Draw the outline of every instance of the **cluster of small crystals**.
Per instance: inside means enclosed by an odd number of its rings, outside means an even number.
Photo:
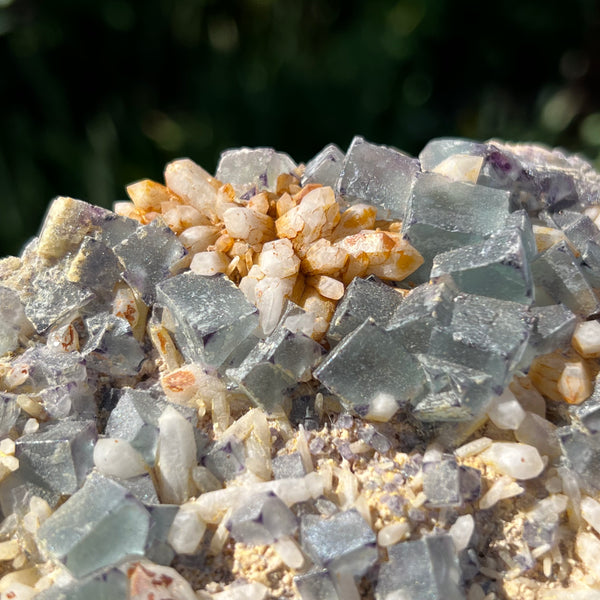
[[[213,177],[187,158],[168,164],[164,185],[146,180],[127,187],[132,202],[115,203],[115,213],[61,196],[52,203],[39,234],[19,255],[0,260],[0,597],[9,599],[338,600],[496,600],[598,600],[600,596],[600,357],[600,177],[584,159],[535,146],[450,139],[432,140],[416,158],[356,137],[346,152],[329,145],[304,166],[269,148],[225,151]]]

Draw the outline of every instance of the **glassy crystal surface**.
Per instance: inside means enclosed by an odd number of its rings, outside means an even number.
[[[426,378],[426,384],[423,395],[419,396],[414,400],[412,413],[419,419],[426,422],[435,421],[462,421],[469,420],[483,412],[492,399],[494,379],[487,373],[468,368],[463,365],[441,359],[425,354],[418,354],[417,356]]]
[[[421,254],[425,261],[422,267],[410,277],[411,281],[420,283],[428,279],[433,259],[438,254],[466,245],[477,243],[502,228],[509,212],[508,193],[473,184],[451,181],[443,176],[430,173],[424,173],[418,176],[407,204],[406,215],[403,221],[402,233]]]
[[[365,203],[377,206],[378,218],[391,219],[403,219],[408,199],[419,165],[417,160],[391,147],[375,145],[366,141],[361,136],[356,136],[348,148],[337,185],[337,190],[344,200],[350,204]]]
[[[169,310],[175,321],[175,336],[182,352],[190,362],[200,362],[206,365],[219,367],[240,343],[255,330],[258,324],[257,309],[247,301],[243,293],[228,279],[219,275],[211,277],[201,276],[191,272],[185,272],[163,282],[157,288],[157,300]]]
[[[146,226],[140,227],[113,249],[124,267],[123,279],[138,292],[144,303],[149,304],[154,302],[156,295],[155,289],[157,284],[170,276],[173,269],[186,253],[185,249],[171,229],[165,226],[159,218]]]
[[[486,152],[486,148],[485,144],[480,143],[465,139],[457,138],[437,138],[429,141],[418,156],[422,172],[431,171],[445,160],[457,154],[465,155],[484,156]]]
[[[130,324],[126,319],[106,313],[102,313],[86,320],[86,325],[90,333],[90,337],[82,350],[83,355],[89,368],[97,371],[115,376],[125,376],[137,374],[142,362],[145,358],[145,354],[139,342],[134,337]]]
[[[332,392],[337,395],[345,408],[362,416],[369,416],[377,420],[388,420],[396,410],[418,395],[424,383],[424,375],[417,361],[403,348],[400,335],[395,331],[387,331],[378,326],[372,319],[368,319],[332,350],[327,357],[315,371],[314,376]]]
[[[16,443],[16,454],[19,459],[21,474],[32,482],[62,494],[72,494],[77,490],[93,467],[93,447],[97,438],[96,424],[92,421],[63,421],[42,424],[37,432],[21,436]]]
[[[575,257],[565,242],[559,242],[537,256],[531,265],[535,286],[540,289],[547,297],[551,298],[551,302],[564,304],[576,314],[586,317],[600,311],[600,304],[596,295],[586,279]],[[536,299],[538,294],[536,289]]]
[[[578,477],[582,488],[594,493],[600,490],[600,433],[590,433],[572,426],[565,426],[556,430],[567,468],[568,466]]]
[[[345,154],[334,144],[328,144],[315,156],[311,160],[307,162],[304,173],[301,179],[301,183],[303,186],[309,183],[319,183],[325,186],[335,187],[337,181],[342,168]]]
[[[300,538],[302,547],[317,565],[325,567],[331,572],[341,571],[348,572],[358,575],[364,574],[376,561],[377,555],[375,534],[359,513],[355,509],[340,512],[328,518],[310,514],[302,516],[300,528]]]
[[[289,454],[276,456],[272,460],[273,477],[276,479],[297,478],[302,477],[306,474],[301,455],[297,451]]]
[[[504,227],[508,231],[516,230],[520,233],[525,254],[527,261],[531,261],[538,254],[535,237],[533,231],[532,224],[527,212],[523,209],[519,209],[509,214],[506,219]]]
[[[150,515],[150,526],[146,543],[145,552],[146,558],[156,563],[164,565],[170,565],[175,555],[173,548],[168,544],[167,540],[171,526],[179,510],[179,506],[166,504],[158,504],[146,507]]]
[[[91,576],[62,585],[55,585],[47,589],[36,595],[36,600],[107,600],[123,598],[127,598],[129,593],[129,579],[125,573],[119,569],[113,568]]]
[[[269,544],[283,537],[294,533],[298,526],[296,517],[290,509],[272,492],[258,494],[244,500],[242,505],[234,510],[227,524],[233,538],[246,544]]]
[[[26,316],[18,294],[14,290],[0,285],[0,356],[8,352],[14,351],[19,345],[19,337],[22,330],[28,326],[28,321]]]
[[[388,549],[389,561],[381,566],[376,588],[376,600],[393,600],[397,598],[417,598],[424,600],[465,600],[465,595],[461,588],[461,572],[452,538],[448,535],[427,536],[419,540],[396,544]]]
[[[16,395],[7,393],[0,393],[0,439],[7,437],[11,429],[14,427],[21,412],[21,409],[16,400]]]
[[[587,215],[571,210],[565,210],[560,212],[550,213],[544,215],[546,221],[551,223],[552,226],[563,231],[568,239],[579,252],[583,252],[588,241],[597,237],[599,232],[598,228],[594,223]]]
[[[62,562],[74,576],[80,578],[106,566],[118,564],[126,558],[144,555],[151,521],[150,515],[143,505],[124,488],[113,481],[92,472],[83,487],[74,494],[42,524],[38,532],[38,536],[50,556]]]
[[[301,600],[342,600],[339,596],[329,573],[326,569],[320,569],[316,568],[304,574],[298,575],[293,579],[300,594]]]
[[[449,276],[459,290],[469,293],[528,304],[533,302],[533,284],[531,272],[522,241],[520,232],[515,229],[491,235],[488,239],[481,243],[462,247],[439,254],[434,258],[430,276],[434,280],[443,276]]]
[[[435,328],[431,336],[430,355],[490,374],[500,393],[519,362],[527,344],[532,326],[533,319],[527,308],[523,304],[479,296],[460,294],[455,299],[451,323],[446,328]]]
[[[327,338],[330,344],[334,345],[370,317],[381,326],[385,326],[392,315],[402,300],[402,295],[390,286],[373,277],[369,277],[365,279],[356,277],[346,289],[343,297],[338,303],[327,333]]]
[[[277,177],[283,173],[293,173],[297,166],[288,154],[277,152],[271,148],[241,148],[222,152],[215,175],[216,179],[225,182],[231,183],[238,192],[248,198],[262,190],[275,191]]]

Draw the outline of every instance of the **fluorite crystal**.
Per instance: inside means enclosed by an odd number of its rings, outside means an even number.
[[[356,136],[345,152],[330,143],[304,166],[272,148],[243,148],[224,151],[214,176],[189,159],[174,160],[165,167],[165,185],[145,179],[127,187],[132,202],[116,202],[114,213],[65,196],[53,200],[39,233],[19,255],[0,262],[0,596],[20,600],[171,598],[175,600],[360,600],[481,600],[485,598],[593,598],[598,583],[600,459],[600,175],[582,158],[538,146],[444,138],[430,141],[417,158]]]

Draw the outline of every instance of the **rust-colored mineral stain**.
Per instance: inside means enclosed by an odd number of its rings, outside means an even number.
[[[170,390],[174,392],[181,392],[187,389],[195,383],[195,376],[189,371],[183,370],[166,375],[163,379],[163,384]]]

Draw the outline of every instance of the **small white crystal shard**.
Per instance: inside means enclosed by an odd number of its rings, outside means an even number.
[[[294,539],[288,536],[284,536],[273,543],[272,547],[279,556],[288,567],[294,569],[301,569],[305,561],[304,556],[297,543]]]
[[[193,554],[197,549],[201,541],[206,529],[206,523],[200,518],[198,510],[192,502],[181,505],[174,519],[168,534],[167,540],[169,543],[178,554]]]
[[[581,513],[584,520],[600,534],[600,503],[588,496],[585,496],[581,501]]]
[[[101,438],[96,442],[93,455],[95,467],[104,475],[124,479],[128,479],[144,473],[148,471],[148,467],[139,453],[131,445],[128,441],[111,438]]]
[[[206,251],[210,245],[215,243],[220,234],[219,228],[212,226],[207,226],[199,225],[187,228],[179,235],[179,240],[188,251],[193,254],[202,251]]]
[[[406,521],[390,523],[379,530],[377,537],[377,542],[379,546],[388,547],[400,542],[408,536],[410,532],[410,524]]]
[[[481,454],[481,458],[488,464],[492,466],[499,472],[514,478],[523,480],[535,478],[544,470],[544,463],[537,449],[532,446],[526,444],[507,442],[495,442],[486,450]]]
[[[389,421],[399,408],[399,405],[395,398],[391,395],[383,392],[378,392],[372,399],[369,408],[369,413],[364,417],[367,419],[380,422],[385,422]]]
[[[465,458],[476,455],[482,452],[491,446],[492,442],[490,438],[485,437],[481,437],[474,440],[463,445],[456,449],[454,453],[456,457]]]
[[[490,508],[501,500],[513,497],[523,493],[524,489],[509,477],[504,476],[495,481],[494,483],[483,497],[479,500],[479,509],[484,510]]]
[[[196,464],[196,446],[192,424],[188,421],[173,407],[169,406],[163,412],[158,420],[159,432],[158,459],[156,467],[160,498],[163,503],[181,504],[189,498],[193,489],[191,470]]]
[[[453,539],[455,547],[457,552],[460,552],[468,547],[475,528],[475,523],[472,515],[468,514],[458,517],[454,524],[450,528],[448,532]]]
[[[260,213],[249,208],[241,207],[229,208],[224,212],[223,219],[228,234],[233,238],[247,241],[251,245],[273,239],[275,235],[273,219],[267,215]]]
[[[215,210],[215,205],[217,192],[213,184],[214,180],[204,169],[189,159],[182,159],[171,162],[166,166],[164,174],[165,181],[169,189],[173,191],[201,213],[211,217],[216,217]]]
[[[456,154],[447,158],[431,170],[434,172],[443,175],[454,181],[461,181],[465,182],[476,183],[480,173],[484,158],[483,156],[477,156],[462,154]]]
[[[600,540],[592,533],[581,531],[577,535],[575,547],[577,554],[585,566],[589,574],[594,578],[596,582],[600,582],[600,562],[598,558],[600,555]]]
[[[576,327],[572,340],[573,346],[578,353],[585,358],[596,358],[600,356],[600,322],[594,320],[579,323]]]
[[[592,392],[592,383],[586,368],[581,360],[576,362],[567,362],[558,380],[557,385],[558,391],[567,402],[571,404],[579,404],[588,398]]]
[[[226,254],[218,251],[200,251],[195,254],[191,261],[190,268],[192,271],[200,275],[210,276],[219,273],[225,273],[228,267],[230,260]]]
[[[513,430],[517,429],[525,417],[525,412],[516,398],[510,389],[506,388],[502,394],[492,399],[487,411],[488,416],[493,423],[499,428]]]

